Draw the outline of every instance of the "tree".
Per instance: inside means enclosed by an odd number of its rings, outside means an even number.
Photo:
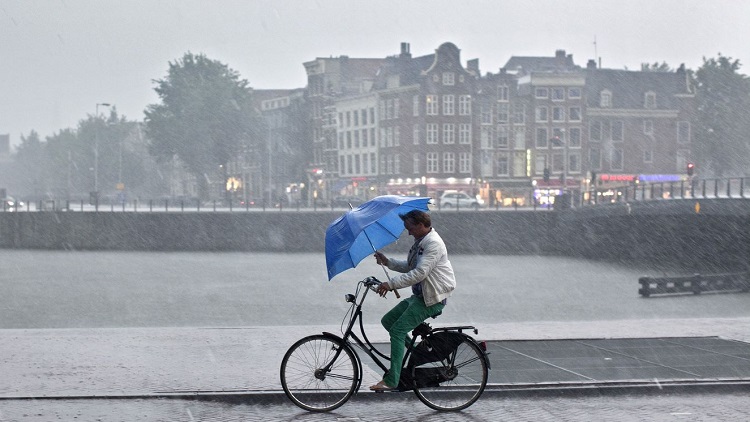
[[[239,78],[239,74],[220,62],[208,59],[205,55],[195,55],[189,52],[175,62],[170,62],[167,77],[156,81],[155,89],[162,103],[149,105],[145,112],[146,133],[150,140],[150,152],[162,161],[178,157],[198,182],[199,194],[204,198],[208,197],[207,178],[219,174],[226,180],[226,168],[230,160],[249,147],[251,142],[258,139],[259,117],[252,104],[252,91],[247,81]]]
[[[703,176],[723,177],[745,175],[747,171],[747,164],[750,160],[750,140],[747,135],[750,131],[750,123],[747,112],[750,108],[750,83],[747,77],[739,73],[740,62],[719,54],[718,58],[703,59],[703,66],[694,73],[694,83],[696,87],[697,117],[698,124],[693,137],[697,166]]]
[[[46,184],[48,168],[48,158],[45,149],[45,145],[41,140],[38,133],[32,129],[28,136],[21,136],[21,144],[17,147],[14,155],[14,159],[18,178],[16,189],[22,192],[32,192],[36,195],[46,190]]]
[[[641,71],[648,72],[671,72],[672,70],[669,65],[665,61],[660,64],[657,62],[652,63],[654,64],[644,63],[641,64]]]

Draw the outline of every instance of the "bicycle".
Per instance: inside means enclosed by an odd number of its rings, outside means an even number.
[[[362,319],[362,306],[369,291],[375,291],[380,282],[374,277],[368,277],[358,282],[355,294],[345,294],[345,300],[352,304],[343,321],[349,320],[342,337],[328,332],[304,337],[291,346],[284,356],[280,369],[281,384],[286,395],[294,404],[308,411],[319,412],[331,411],[343,405],[360,389],[363,376],[362,361],[354,346],[365,352],[383,371],[387,371],[390,358],[375,348],[366,336]],[[462,326],[435,328],[424,322],[413,330],[411,339],[405,353],[399,386],[395,391],[414,391],[419,400],[429,407],[439,411],[455,411],[467,408],[479,399],[486,386],[490,364],[485,342],[479,342],[463,331],[471,330],[477,336],[478,330],[472,326]],[[353,331],[358,319],[361,338]]]

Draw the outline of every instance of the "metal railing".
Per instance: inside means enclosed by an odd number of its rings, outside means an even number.
[[[665,182],[639,183],[631,185],[606,189],[598,188],[582,195],[582,204],[587,205],[602,204],[616,202],[645,201],[653,201],[674,199],[707,198],[750,198],[750,178],[737,177],[735,178],[723,178],[697,179],[675,182]]]

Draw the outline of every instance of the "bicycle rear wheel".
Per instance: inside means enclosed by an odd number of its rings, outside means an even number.
[[[282,386],[289,399],[298,406],[308,411],[321,412],[334,410],[344,404],[356,390],[359,378],[359,367],[352,351],[345,343],[334,338],[322,335],[314,335],[303,338],[292,345],[283,358],[280,369],[280,377]],[[330,364],[330,369],[326,369]]]
[[[486,386],[488,375],[488,370],[483,352],[476,343],[469,338],[465,338],[447,358],[441,361],[427,363],[412,368],[412,376],[415,383],[414,390],[417,396],[424,404],[433,409],[441,411],[455,411],[464,409],[476,402],[483,392]]]

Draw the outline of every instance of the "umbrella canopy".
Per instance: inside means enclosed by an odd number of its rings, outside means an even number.
[[[371,255],[377,250],[397,240],[404,229],[403,222],[399,216],[412,210],[428,211],[428,203],[431,198],[388,195],[376,197],[356,208],[347,212],[330,224],[326,231],[325,242],[326,261],[329,280],[339,273],[354,267],[367,256]]]

